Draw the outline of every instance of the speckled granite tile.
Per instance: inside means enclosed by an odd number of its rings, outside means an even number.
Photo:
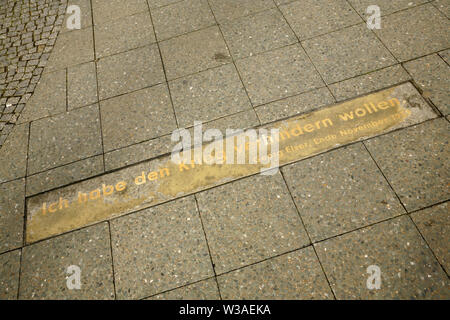
[[[319,241],[346,232],[404,213],[403,208],[369,155],[361,143],[353,145],[287,166],[282,169],[284,175],[312,241]]]
[[[129,299],[142,298],[210,277],[214,275],[202,226],[196,206],[194,197],[187,197],[111,221],[112,246],[113,250],[116,289],[118,299]]]
[[[446,62],[448,63],[446,64],[450,64],[450,49],[447,50],[439,52],[440,57]]]
[[[149,300],[219,300],[220,298],[216,282],[214,278],[206,280],[180,288],[161,294],[149,298]]]
[[[221,0],[209,0],[210,5],[217,20],[221,23],[244,16],[271,8],[275,6],[274,2],[271,0],[229,0],[225,1]]]
[[[26,175],[27,155],[28,145],[29,123],[17,125],[13,128],[6,141],[0,150],[0,183],[23,177]]]
[[[24,205],[25,203],[25,179],[20,179],[8,183],[0,184],[0,253],[21,247],[23,242]]]
[[[133,145],[109,152],[104,154],[105,160],[105,170],[107,171],[124,167],[135,163],[153,158],[165,154],[170,153],[175,144],[171,142],[171,135],[167,135]]]
[[[93,34],[92,27],[87,27],[87,28],[59,34],[54,47],[52,51],[48,62],[43,72],[50,72],[63,69],[67,67],[76,65],[94,60]]]
[[[166,83],[134,92],[100,102],[100,106],[102,121],[103,142],[105,151],[109,151],[170,133],[177,128],[177,127]]]
[[[325,87],[319,89],[310,91],[305,93],[274,102],[257,107],[256,111],[263,124],[280,119],[311,111],[334,103],[335,101],[329,90]]]
[[[449,245],[450,241],[449,237],[450,233],[450,213],[449,202],[448,202],[412,213],[411,216],[414,222],[425,239],[433,251],[437,258],[448,274],[450,273],[450,258]]]
[[[67,299],[71,300],[78,299],[114,299],[114,293],[109,231],[107,223],[103,223],[28,246],[23,249],[22,268],[19,295],[19,299]],[[81,289],[67,289],[67,279],[72,273],[67,273],[67,268],[73,265],[78,266],[80,270]]]
[[[152,45],[100,59],[97,64],[97,73],[99,85],[99,94],[101,100],[164,82],[165,78],[161,61],[157,45],[152,43]]]
[[[132,15],[144,11],[148,11],[148,6],[145,0],[125,0],[127,1],[119,0],[92,0],[92,5],[95,25],[100,24],[123,17]]]
[[[95,26],[94,30],[95,34],[95,39],[96,57],[99,58],[122,52],[154,43],[156,41],[149,12],[148,11],[100,24]]]
[[[308,247],[303,249],[234,271],[218,277],[218,281],[223,300],[276,300],[287,299],[292,300],[333,299],[333,295],[328,284],[312,247]]]
[[[296,249],[309,244],[309,240],[282,178],[279,173],[273,176],[254,176],[200,193],[197,196],[199,207],[216,272],[220,274],[238,268]]]
[[[0,300],[16,300],[17,298],[19,282],[20,260],[21,250],[16,250],[0,255]]]
[[[68,7],[71,5],[76,5],[80,7],[81,19],[81,28],[84,28],[92,26],[91,4],[91,0],[69,0],[68,3]],[[72,30],[67,28],[67,22],[68,18],[72,16],[73,13],[68,13],[66,9],[66,13],[64,21],[61,27],[60,33],[74,31]]]
[[[98,104],[86,107],[80,108],[55,116],[38,120],[31,124],[30,135],[30,142],[28,158],[28,174],[32,174],[63,165],[102,153],[102,148]]]
[[[347,0],[358,12],[363,18],[367,20],[367,18],[373,14],[371,13],[367,14],[367,8],[372,5],[376,5],[380,7],[381,15],[382,16],[388,15],[398,11],[413,7],[427,2],[430,0],[394,0],[396,1],[388,0]],[[383,23],[383,20],[380,21]]]
[[[151,9],[156,8],[163,6],[164,6],[178,2],[182,1],[184,0],[147,0],[148,4]]]
[[[315,245],[316,250],[325,272],[338,299],[448,299],[450,295],[448,279],[408,216],[403,216],[398,218],[377,224],[373,226],[325,241]],[[371,274],[367,270],[370,265],[379,266],[381,274],[381,280],[380,289],[367,289],[367,282]]]
[[[23,123],[28,122],[49,116],[52,116],[66,111],[66,70],[61,70],[59,71],[50,73],[46,73],[42,75],[37,85],[34,93],[28,101],[17,123]]]
[[[322,87],[323,82],[299,44],[295,44],[290,46],[278,49],[255,56],[244,59],[238,60],[236,64],[252,102],[254,106],[264,104],[272,101],[308,91],[312,89]]]
[[[337,0],[333,1],[323,0],[303,0],[292,2],[286,5],[280,6],[280,9],[294,31],[301,40],[324,34],[355,24],[362,22],[360,17],[345,0]]]
[[[29,196],[59,187],[91,177],[104,172],[103,161],[103,156],[99,155],[94,157],[85,159],[40,173],[33,175],[27,177],[26,195]]]
[[[197,30],[216,24],[216,22],[208,4],[207,0],[184,0],[173,4],[152,10],[152,18],[155,26],[155,30],[158,40],[165,40],[175,36]]]
[[[98,102],[97,91],[96,66],[94,62],[90,62],[88,63],[68,68],[67,75],[67,102],[69,110],[76,108],[93,104]]]
[[[434,6],[449,18],[450,16],[450,1],[448,0],[436,0],[431,3],[434,5]]]
[[[338,101],[341,101],[382,89],[410,80],[411,76],[407,73],[401,65],[395,65],[363,75],[330,85],[329,88]]]
[[[185,77],[169,82],[170,90],[176,114],[180,127],[185,127],[192,126],[195,121],[207,121],[252,108],[252,107],[235,67],[233,64],[228,64],[193,75]]]
[[[408,62],[404,64],[405,69],[410,73],[415,81],[421,88],[424,96],[430,98],[436,107],[445,115],[450,114],[450,66],[437,55],[432,55]]]
[[[161,52],[168,80],[170,80],[218,66],[231,62],[231,58],[226,45],[219,29],[216,25],[208,28],[193,32],[161,42],[160,45]]]
[[[392,65],[396,63],[395,59],[364,23],[311,39],[303,42],[303,46],[327,84],[329,84],[367,73],[371,71]]]
[[[257,14],[241,18],[222,24],[221,28],[231,53],[235,59],[244,58],[259,53],[278,48],[298,42],[297,38],[277,9],[271,9]]]
[[[450,151],[448,143],[449,139],[450,125],[445,119],[440,118],[369,140],[365,142],[370,152],[408,211],[416,210],[448,199],[450,195],[450,189],[443,186],[448,186],[450,168],[447,159]]]
[[[374,31],[389,50],[401,61],[408,60],[448,48],[449,44],[450,30],[450,23],[446,17],[431,4],[427,4],[413,8],[393,14],[383,18],[383,24],[381,29]]]

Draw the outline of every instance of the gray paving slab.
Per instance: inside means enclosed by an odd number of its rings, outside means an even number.
[[[236,61],[236,65],[242,77],[243,82],[254,106],[256,106],[305,92],[317,88],[324,86],[324,84],[316,70],[299,44],[289,46],[264,53],[244,59]]]
[[[98,299],[103,300],[114,299],[114,292],[109,231],[108,223],[103,223],[28,246],[23,249],[21,277],[19,292],[19,299],[30,300],[55,299],[59,300],[64,299],[73,300],[84,299]],[[80,289],[69,289],[67,283],[71,281],[74,272],[67,269],[71,266],[79,266],[81,285]]]
[[[105,151],[109,151],[161,136],[169,134],[177,127],[168,89],[166,84],[161,84],[156,86],[140,90],[100,102],[100,107],[102,123],[103,140]]]
[[[309,244],[309,240],[281,175],[271,176],[254,176],[200,193],[196,195],[210,250],[217,274],[220,274],[238,268],[293,250],[300,248]]]
[[[282,47],[298,42],[297,38],[278,10],[275,8],[269,10],[223,23],[220,27],[231,53],[235,59],[244,58],[259,53]]]
[[[15,126],[2,148],[0,150],[0,183],[23,177],[25,177],[27,168],[27,154],[28,146],[29,124],[28,123]]]
[[[325,239],[405,213],[395,194],[391,189],[361,142],[353,145],[284,167],[282,171],[307,230],[313,242]]]
[[[450,17],[450,2],[447,0],[436,0],[431,3],[435,6],[435,7],[448,17]]]
[[[362,22],[361,18],[351,7],[346,0],[329,1],[325,0],[301,0],[291,2],[285,5],[280,6],[280,9],[294,31],[301,40],[310,38],[324,34],[352,25]]]
[[[141,12],[148,11],[148,6],[145,0],[129,0],[125,1],[121,0],[92,0],[92,4],[94,23],[97,25],[105,23],[109,21],[132,15]]]
[[[350,27],[331,33],[311,39],[302,42],[303,46],[327,84],[330,84],[360,75],[395,64],[395,59],[365,24],[365,23]]]
[[[20,179],[5,183],[0,184],[0,253],[21,247],[23,243],[23,229],[25,209],[25,179]]]
[[[398,218],[384,222],[319,243],[315,245],[316,251],[329,280],[337,299],[449,299],[449,280],[408,216],[403,216]],[[379,289],[374,288],[376,273],[368,269],[371,265],[379,268],[381,280]]]
[[[177,119],[180,127],[188,127],[194,125],[194,121],[200,121],[204,122],[252,108],[251,104],[234,65],[232,63],[169,82],[170,91],[172,98]]]
[[[177,289],[161,294],[151,297],[150,300],[220,300],[217,284],[214,278],[210,279],[206,280]]]
[[[218,281],[223,300],[293,300],[333,299],[333,295],[317,258],[311,246],[303,249],[258,263],[226,274],[218,277]]]
[[[32,174],[40,172],[86,158],[101,154],[102,152],[102,146],[98,104],[86,107],[80,108],[55,116],[38,120],[31,124],[30,135],[30,141],[28,157],[28,174]]]
[[[170,80],[195,73],[231,62],[231,58],[221,33],[217,26],[213,26],[208,28],[196,31],[167,40],[160,43],[160,47],[167,77]]]
[[[19,282],[20,260],[21,250],[16,250],[0,255],[0,300],[17,300]]]
[[[448,249],[450,229],[449,220],[450,222],[450,212],[449,203],[445,201],[445,203],[412,213],[411,217],[418,228],[420,233],[422,234],[430,247],[433,251],[441,265],[442,265],[448,274],[450,273],[450,253]]]
[[[450,189],[443,187],[448,185],[449,177],[449,164],[446,160],[450,151],[448,146],[450,124],[443,117],[408,128],[369,140],[364,142],[380,168],[406,208],[410,212],[449,199]]]
[[[225,1],[217,0],[209,0],[212,9],[215,16],[219,23],[221,23],[244,16],[259,12],[276,6],[272,0],[229,0]]]
[[[94,62],[89,62],[87,63],[67,68],[67,104],[68,110],[93,104],[98,102],[97,90],[96,67]]]
[[[442,113],[444,115],[450,114],[450,66],[436,54],[410,61],[404,64],[405,69],[410,73],[415,81],[423,91],[424,96],[431,99],[434,104]]]
[[[122,299],[143,298],[210,277],[214,275],[203,230],[195,202],[194,197],[187,197],[111,221],[111,230],[117,298]]]
[[[374,30],[385,46],[393,53],[395,57],[401,61],[405,61],[419,57],[448,48],[449,44],[450,30],[450,21],[436,8],[431,3],[427,4],[396,13],[383,18],[383,27],[378,30]],[[409,18],[414,16],[414,19]]]
[[[99,89],[99,98],[102,100],[161,83],[165,81],[161,59],[156,43],[148,46],[106,57],[99,60],[97,64],[97,73]]]
[[[401,10],[407,9],[415,6],[423,4],[430,0],[394,0],[396,1],[388,0],[347,0],[357,11],[365,20],[373,14],[372,12],[367,13],[367,8],[372,5],[376,5],[380,7],[381,16],[385,16]]]

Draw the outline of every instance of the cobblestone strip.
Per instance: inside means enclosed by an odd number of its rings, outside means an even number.
[[[32,95],[39,80],[63,23],[67,0],[0,0],[0,149],[14,126],[27,101]]]

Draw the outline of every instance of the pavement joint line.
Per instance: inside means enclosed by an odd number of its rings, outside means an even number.
[[[196,210],[198,214],[202,228],[206,245],[207,245],[208,252],[210,259],[212,269],[214,274],[214,278],[217,286],[220,299],[222,301],[222,297],[219,284],[217,278],[217,273],[216,273],[214,260],[213,260],[210,248],[203,221],[200,208],[196,194],[193,194],[194,199],[196,207]]]
[[[116,282],[115,277],[114,259],[113,250],[112,245],[113,247],[111,228],[111,222],[109,221],[107,221],[108,226],[108,230],[110,247],[111,260],[112,274],[113,287],[114,295],[114,299],[117,300]]]

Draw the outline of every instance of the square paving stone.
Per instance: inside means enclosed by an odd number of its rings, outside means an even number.
[[[208,4],[207,0],[185,0],[166,6],[152,10],[152,18],[155,26],[155,30],[158,40],[165,40],[173,37],[179,35],[207,27],[216,24],[216,22]]]
[[[448,299],[450,295],[448,278],[417,231],[409,217],[404,216],[325,241],[315,245],[317,253],[337,299]],[[374,266],[379,268],[381,278],[380,289],[368,289],[368,283],[374,275],[369,266]]]
[[[450,150],[448,142],[450,138],[450,124],[443,118],[429,121],[424,123],[366,141],[365,143],[370,152],[404,205],[409,212],[449,199],[450,193],[448,186],[450,169],[448,159]]]
[[[0,150],[0,183],[23,177],[26,175],[27,156],[28,146],[29,123],[17,125],[13,128],[7,139]]]
[[[44,72],[48,72],[63,69],[70,66],[76,65],[94,60],[93,34],[92,27],[81,29],[59,34]]]
[[[149,12],[148,11],[111,21],[95,26],[94,30],[95,34],[95,38],[96,58],[107,56],[150,44],[156,41]]]
[[[292,44],[298,41],[295,35],[289,27],[283,17],[277,9],[272,9],[257,14],[241,18],[222,24],[221,29],[231,52],[235,59],[248,57],[252,55]]]
[[[76,5],[76,6],[80,7],[81,18],[80,23],[81,21],[81,28],[84,28],[92,26],[91,5],[91,1],[89,0],[69,0],[67,8],[72,5]],[[73,11],[68,12],[66,9],[65,19],[61,27],[60,33],[73,31],[72,29],[68,29],[67,26],[67,20],[73,16]]]
[[[96,67],[94,62],[90,62],[88,63],[68,68],[67,73],[67,98],[68,110],[93,104],[98,102],[97,90]]]
[[[279,173],[273,176],[255,176],[241,180],[200,193],[197,196],[199,207],[216,272],[220,274],[238,268],[308,245],[309,240],[281,175]]]
[[[41,76],[34,93],[28,101],[19,119],[19,123],[27,122],[49,116],[52,116],[66,111],[66,70],[55,71],[57,72],[45,73]]]
[[[396,1],[388,0],[347,0],[358,12],[365,20],[373,14],[371,11],[368,15],[367,8],[372,5],[376,5],[380,7],[381,15],[382,16],[388,15],[401,10],[409,8],[428,2],[428,0],[394,0]],[[382,25],[381,26],[383,29],[383,20],[381,20]]]
[[[448,64],[437,55],[432,55],[408,62],[404,64],[405,69],[411,74],[415,81],[420,86],[423,91],[423,95],[431,99],[432,101],[444,115],[450,114],[450,68]]]
[[[194,197],[187,197],[117,219],[111,222],[116,290],[118,299],[130,299],[143,298],[210,277],[214,275],[207,245]]]
[[[340,101],[366,94],[410,80],[412,78],[401,65],[395,65],[383,69],[371,72],[367,74],[346,80],[330,85],[329,88],[338,101]]]
[[[192,126],[195,121],[206,121],[213,120],[222,116],[239,112],[252,107],[235,67],[233,64],[229,64],[169,82],[170,90],[176,114],[180,127]]]
[[[28,196],[32,195],[53,189],[75,182],[80,181],[104,172],[103,159],[103,155],[97,156],[85,159],[59,167],[40,173],[33,175],[27,177],[26,194]]]
[[[121,0],[92,0],[92,4],[95,24],[100,24],[123,17],[132,15],[144,11],[148,11],[148,6],[145,0],[127,0],[125,1]]]
[[[346,232],[404,213],[404,211],[394,193],[361,143],[353,145],[305,160],[286,167],[282,169],[307,230],[313,242],[318,241]]]
[[[311,39],[303,42],[305,49],[327,84],[337,82],[375,70],[392,65],[396,63],[395,59],[365,24],[361,24]]]
[[[151,297],[150,300],[220,300],[217,284],[214,278],[206,280],[180,288],[161,294]]]
[[[103,138],[105,151],[109,151],[170,133],[177,128],[172,106],[166,84],[162,84],[157,86],[152,87],[100,102],[100,106],[102,121]]]
[[[311,246],[303,249],[234,271],[218,277],[219,285],[223,299],[228,300],[276,300],[287,299],[292,300],[333,299],[333,295],[317,258]]]
[[[450,213],[449,202],[448,202],[412,213],[411,216],[414,222],[425,239],[433,251],[437,258],[448,274],[450,273],[450,253],[448,249],[450,230]]]
[[[420,6],[396,13],[383,18],[382,23],[382,28],[378,30],[374,30],[386,47],[393,53],[395,57],[402,61],[408,60],[448,48],[449,44],[450,30],[450,21],[430,3]]]
[[[115,55],[100,59],[97,65],[97,71],[99,86],[99,94],[101,100],[140,89],[146,87],[164,82],[165,78],[161,61],[157,45],[154,44],[149,46],[125,52]]]
[[[301,40],[324,34],[352,25],[362,22],[360,17],[345,0],[336,0],[332,1],[324,0],[302,0],[292,2],[286,5],[281,6],[280,9],[294,31]]]
[[[299,95],[298,95],[274,102],[256,108],[256,111],[262,123],[268,123],[276,120],[293,116],[299,114],[308,112],[334,103],[335,101],[327,87],[310,91]]]
[[[274,1],[270,0],[225,0],[227,1],[219,0],[209,0],[210,5],[217,20],[221,23],[230,20],[234,19],[271,8],[275,7]]]
[[[236,64],[252,102],[254,106],[264,104],[272,101],[291,96],[324,86],[324,84],[316,70],[299,44],[295,44],[290,46],[282,48],[237,61]]]
[[[98,105],[91,106],[80,108],[55,116],[38,120],[31,124],[30,135],[30,141],[28,163],[28,173],[32,174],[90,157],[102,153],[102,147]]]
[[[95,299],[114,299],[114,292],[109,229],[107,223],[103,223],[28,246],[23,249],[22,267],[19,299],[67,299],[71,300],[78,299],[88,300]],[[71,276],[75,275],[74,271],[67,270],[71,266],[77,266],[80,271],[81,289],[70,289],[67,285],[71,280]]]
[[[164,41],[160,43],[161,52],[165,67],[168,80],[170,80],[190,74],[191,74],[231,62],[231,58],[226,45],[219,29],[217,26],[211,27],[190,33]]]
[[[22,246],[23,240],[24,207],[25,201],[25,179],[19,179],[11,182],[0,184],[0,253],[17,248]]]
[[[0,300],[16,300],[17,298],[19,282],[20,264],[20,259],[21,251],[17,250],[0,255]]]

